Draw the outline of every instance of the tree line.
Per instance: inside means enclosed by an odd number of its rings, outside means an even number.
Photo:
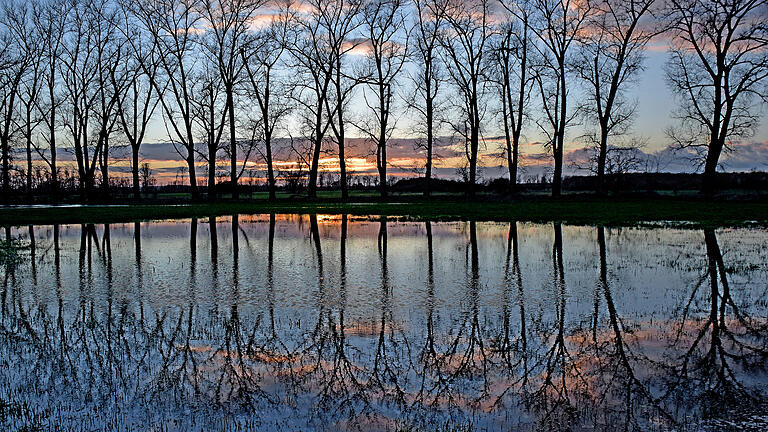
[[[593,149],[591,165],[602,191],[611,157],[631,142],[636,103],[628,93],[642,75],[645,52],[657,37],[668,43],[667,79],[677,101],[676,124],[666,132],[677,148],[695,149],[704,173],[704,190],[711,191],[716,185],[715,175],[722,153],[757,130],[761,105],[768,100],[768,0],[186,0],[14,0],[3,3],[0,19],[0,143],[2,152],[2,193],[7,201],[18,189],[30,195],[43,189],[56,199],[62,191],[61,151],[73,154],[77,165],[73,181],[82,197],[108,196],[116,147],[129,149],[133,193],[139,199],[143,177],[140,151],[154,125],[166,131],[167,139],[185,162],[192,197],[201,196],[198,163],[204,162],[209,198],[216,199],[217,161],[227,160],[226,174],[234,199],[238,198],[238,184],[255,160],[265,164],[270,198],[274,199],[279,176],[276,154],[278,137],[307,173],[307,195],[316,197],[321,157],[338,158],[342,198],[347,198],[350,173],[346,165],[349,137],[364,137],[376,162],[381,196],[387,196],[388,146],[404,117],[410,118],[418,153],[423,154],[427,196],[443,135],[463,150],[468,193],[474,193],[480,157],[494,131],[502,130],[502,152],[509,171],[510,189],[516,189],[523,133],[538,134],[553,160],[552,195],[560,195],[567,130],[580,123],[586,132],[581,138]]]

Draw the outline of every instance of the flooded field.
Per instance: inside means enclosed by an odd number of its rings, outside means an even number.
[[[337,216],[241,215],[229,217],[108,225],[33,226],[7,229],[2,238],[18,239],[14,257],[3,261],[0,321],[0,428],[4,430],[460,430],[766,430],[768,419],[768,229],[601,228],[550,224],[465,222],[413,222]]]

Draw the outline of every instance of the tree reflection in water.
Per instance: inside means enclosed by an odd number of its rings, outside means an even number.
[[[595,429],[600,430],[707,429],[765,422],[768,340],[765,281],[768,270],[758,250],[768,248],[768,231],[704,230],[704,235],[689,230],[584,228],[523,224],[402,222],[317,216],[273,216],[208,218],[209,235],[198,238],[198,220],[130,225],[26,227],[4,233],[28,243],[22,263],[4,265],[0,325],[0,384],[4,429],[70,427],[107,429],[160,427],[180,430],[213,428],[390,430],[441,426],[531,430]],[[197,260],[198,249],[208,247],[211,260]],[[724,254],[718,236],[727,237]]]

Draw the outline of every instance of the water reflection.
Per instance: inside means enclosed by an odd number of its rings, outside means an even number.
[[[611,229],[528,224],[403,222],[351,219],[347,216],[268,215],[209,218],[198,235],[198,220],[112,225],[32,226],[5,231],[6,238],[20,237],[27,245],[24,262],[4,266],[0,323],[0,392],[4,408],[3,427],[130,429],[164,428],[169,430],[246,428],[272,430],[320,429],[367,430],[471,426],[479,429],[556,430],[579,429],[617,430],[715,429],[765,425],[768,342],[767,230]]]

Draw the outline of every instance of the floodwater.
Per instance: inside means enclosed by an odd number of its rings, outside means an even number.
[[[2,429],[77,430],[726,430],[764,430],[768,425],[768,229],[601,228],[552,224],[464,222],[415,222],[337,216],[241,215],[229,217],[124,224],[17,227],[3,233],[24,243],[19,262],[3,265],[0,319],[0,425]]]

